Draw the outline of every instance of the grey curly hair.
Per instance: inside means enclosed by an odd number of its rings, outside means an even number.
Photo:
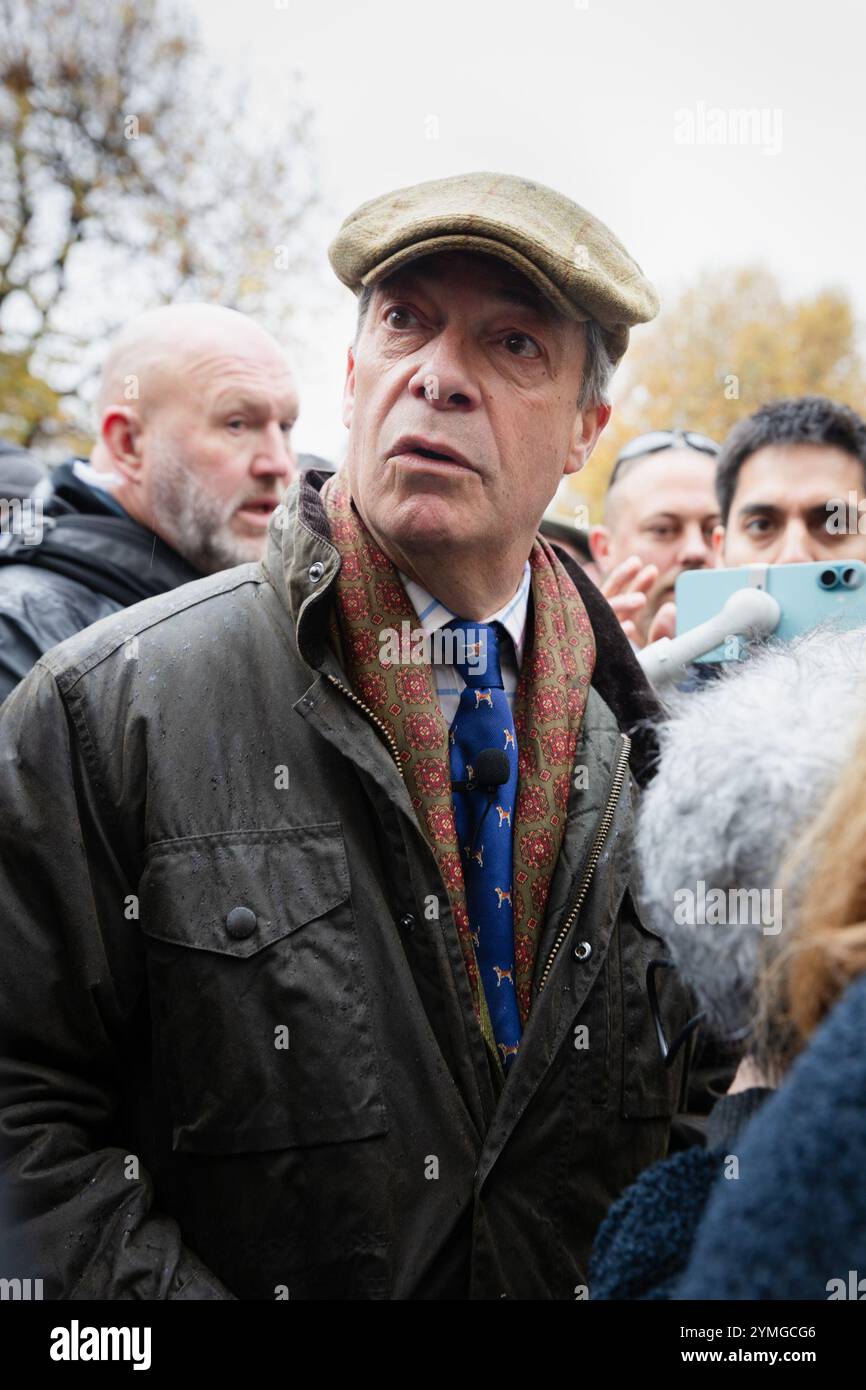
[[[793,936],[809,861],[800,857],[794,874],[784,861],[832,789],[841,766],[853,753],[866,709],[866,628],[841,633],[824,627],[786,646],[770,645],[697,693],[677,694],[669,703],[669,719],[660,727],[660,769],[641,800],[636,841],[642,886],[641,897],[650,925],[663,937],[678,971],[695,992],[712,1033],[731,1038],[755,1024],[759,1010],[756,986],[761,972]],[[784,894],[781,932],[749,914],[733,914],[746,920],[699,924],[674,910],[685,889],[694,892],[701,881],[709,889],[721,889],[728,901],[743,903],[743,889]]]

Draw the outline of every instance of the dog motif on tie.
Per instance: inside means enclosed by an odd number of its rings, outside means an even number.
[[[464,877],[470,938],[477,957],[478,983],[486,999],[492,1033],[506,1073],[515,1059],[522,1029],[516,986],[518,971],[515,957],[513,871],[513,839],[518,776],[517,738],[512,710],[503,679],[500,645],[511,640],[498,623],[480,624],[456,618],[447,626],[459,636],[455,670],[465,683],[450,731],[449,767],[452,783],[452,800]],[[502,773],[489,784],[479,784],[476,775],[481,752],[494,760],[491,766]],[[486,653],[483,673],[475,656]],[[466,651],[466,659],[460,661],[459,650]]]

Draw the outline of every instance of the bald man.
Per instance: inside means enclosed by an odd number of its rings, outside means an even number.
[[[632,643],[638,648],[675,633],[674,588],[677,576],[687,569],[712,567],[718,562],[712,546],[713,531],[720,519],[715,490],[715,474],[719,445],[706,436],[689,431],[659,430],[636,438],[622,450],[614,465],[604,502],[603,524],[590,528],[589,541],[592,556],[602,576],[601,587]]]
[[[104,365],[98,400],[99,434],[89,461],[75,460],[55,468],[48,497],[42,500],[44,526],[0,537],[0,697],[1,701],[47,649],[108,614],[187,582],[263,556],[269,520],[297,469],[289,437],[298,413],[298,395],[284,353],[274,339],[244,315],[217,305],[185,304],[151,310],[126,325],[112,345]]]

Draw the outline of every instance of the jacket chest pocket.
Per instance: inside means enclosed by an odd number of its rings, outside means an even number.
[[[172,1115],[172,1142],[175,1150],[227,1154],[361,1139],[387,1130],[363,966],[351,900],[348,867],[339,823],[289,829],[226,833],[159,842],[151,847],[140,887],[141,925],[146,940],[155,1061],[167,1087]]]

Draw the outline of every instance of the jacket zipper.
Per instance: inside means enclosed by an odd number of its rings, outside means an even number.
[[[606,840],[623,785],[630,755],[631,739],[623,734],[621,748],[607,801],[576,898],[549,954],[539,985],[538,994],[544,988],[554,961],[577,917],[584,901]],[[391,734],[383,723],[358,696],[329,673],[325,673],[330,682],[353,702],[379,730],[388,746],[401,778],[405,780],[397,746]]]
[[[328,679],[359,708],[364,712],[369,719],[378,729],[386,741],[401,777],[405,781],[398,748],[392,736],[382,721],[350,689],[346,687],[335,677],[329,673],[325,673]]]
[[[596,867],[607,838],[626,775],[632,739],[622,733],[622,746],[617,762],[609,794],[602,817],[576,897],[565,921],[556,938],[545,965],[538,989],[539,995],[546,983],[554,961],[577,918],[586,896]]]

